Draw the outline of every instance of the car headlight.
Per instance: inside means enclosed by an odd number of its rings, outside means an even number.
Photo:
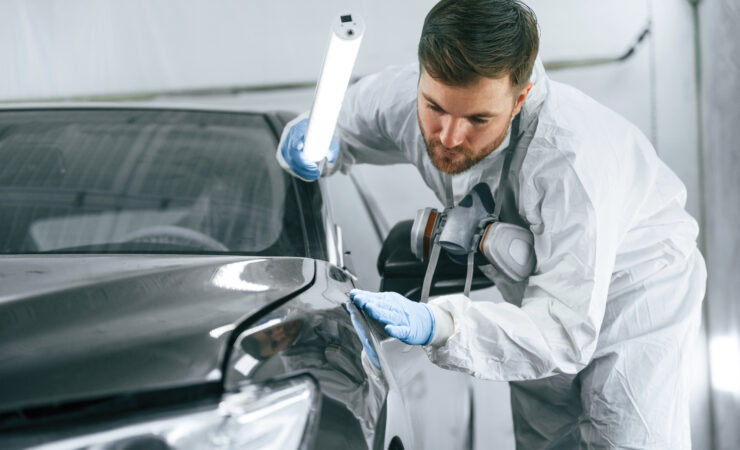
[[[164,449],[294,449],[303,448],[311,439],[320,404],[319,393],[315,381],[306,375],[274,383],[244,386],[239,392],[225,395],[217,406],[207,409],[203,408],[162,418],[45,444],[34,448],[41,450],[130,450],[147,448]]]

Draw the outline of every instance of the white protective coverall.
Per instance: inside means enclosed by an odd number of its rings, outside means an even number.
[[[442,296],[430,300],[437,327],[431,344],[425,347],[430,359],[439,366],[491,380],[510,381],[517,448],[589,448],[690,449],[689,398],[689,355],[699,326],[706,279],[704,260],[696,248],[697,224],[685,211],[686,191],[680,180],[658,157],[650,142],[634,125],[576,89],[548,79],[538,59],[531,80],[534,85],[522,108],[518,148],[527,151],[512,184],[520,217],[532,230],[537,263],[534,274],[516,286],[494,277],[507,303],[475,302],[460,294]],[[348,91],[337,128],[341,151],[334,168],[346,171],[351,163],[413,163],[427,184],[445,205],[445,183],[451,182],[455,205],[481,180],[496,190],[509,137],[495,151],[463,174],[451,176],[439,172],[428,157],[417,119],[418,64],[391,68],[360,80]]]

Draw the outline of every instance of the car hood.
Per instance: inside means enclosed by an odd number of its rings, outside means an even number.
[[[315,266],[313,260],[298,258],[255,258],[224,256],[163,256],[119,255],[114,256],[42,255],[0,257],[0,407],[0,411],[95,398],[127,392],[136,392],[220,381],[222,364],[232,330],[261,309],[309,286],[314,278]]]

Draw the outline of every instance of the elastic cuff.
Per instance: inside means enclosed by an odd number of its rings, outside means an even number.
[[[431,340],[428,345],[435,347],[439,347],[444,345],[449,337],[454,333],[454,322],[449,312],[442,308],[433,304],[427,304],[431,311],[435,322],[434,333]]]

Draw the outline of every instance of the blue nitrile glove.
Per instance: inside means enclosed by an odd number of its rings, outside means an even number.
[[[385,330],[388,335],[411,345],[425,345],[430,342],[434,334],[434,317],[429,307],[425,304],[414,302],[394,292],[371,292],[354,289],[348,294],[357,306],[367,312],[370,317],[385,325]]]
[[[295,175],[306,181],[314,181],[318,179],[320,175],[320,170],[318,164],[305,158],[303,151],[304,141],[307,128],[308,120],[304,118],[291,126],[291,124],[286,125],[291,127],[282,145],[281,150],[282,157]],[[339,150],[338,142],[335,137],[332,137],[328,154],[326,158],[327,162],[331,164],[336,160]]]

